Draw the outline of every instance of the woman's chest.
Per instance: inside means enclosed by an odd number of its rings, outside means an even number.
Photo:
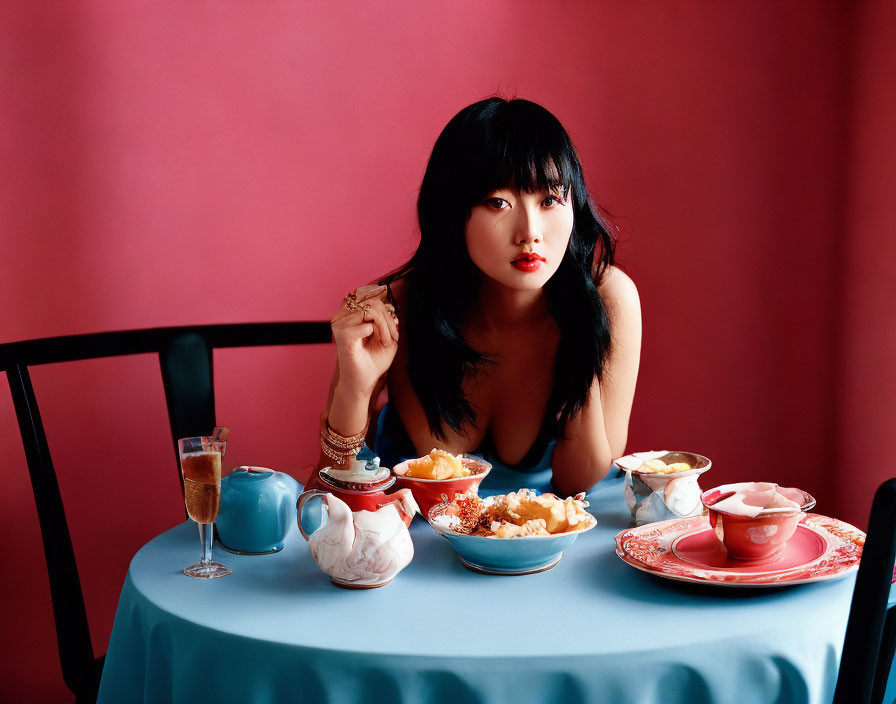
[[[503,340],[499,348],[492,354],[495,364],[481,367],[478,372],[465,378],[464,392],[477,411],[476,429],[471,438],[478,446],[487,436],[502,461],[511,465],[519,463],[527,454],[540,434],[554,381],[557,342],[550,335],[540,339],[530,336],[509,336]]]
[[[556,353],[559,342],[559,331],[549,328],[524,330],[485,338],[465,330],[465,338],[476,350],[487,354],[493,363],[480,365],[464,377],[460,391],[475,410],[475,422],[465,426],[461,434],[443,424],[444,439],[432,435],[419,398],[415,395],[407,371],[407,351],[400,348],[398,357],[389,374],[389,403],[393,404],[411,441],[420,455],[436,447],[455,453],[474,452],[485,444],[504,464],[515,465],[525,458],[540,436],[554,381]]]

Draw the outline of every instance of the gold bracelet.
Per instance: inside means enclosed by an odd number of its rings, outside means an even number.
[[[355,449],[344,452],[332,449],[322,437],[321,440],[321,448],[324,455],[332,460],[334,460],[337,465],[341,466],[345,464],[349,458],[355,457],[360,448]]]
[[[344,436],[334,431],[329,424],[326,417],[322,415],[321,422],[321,437],[325,439],[329,445],[335,449],[348,449],[363,446],[369,425],[369,420],[361,432],[352,436]]]
[[[336,440],[331,436],[324,434],[321,435],[329,445],[335,449],[352,449],[364,444],[364,439],[363,437],[357,440],[349,442]]]
[[[322,415],[320,438],[322,451],[324,455],[333,460],[340,466],[345,464],[347,459],[355,457],[360,450],[366,444],[365,438],[369,425],[369,420],[361,433],[347,437],[335,432],[330,426],[326,417]]]
[[[348,447],[364,441],[369,427],[369,420],[361,432],[352,436],[343,436],[333,430],[327,419],[324,419],[325,430],[327,438],[330,443],[340,447]]]

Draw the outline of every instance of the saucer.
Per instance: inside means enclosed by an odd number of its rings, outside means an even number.
[[[758,587],[781,586],[836,579],[857,570],[866,536],[855,527],[833,518],[810,513],[798,526],[780,558],[771,560],[743,561],[729,558],[716,537],[706,516],[670,520],[641,526],[623,531],[616,536],[616,553],[624,562],[638,569],[660,577],[679,581],[724,586],[745,586]]]
[[[829,543],[817,530],[799,523],[793,536],[785,543],[783,553],[770,559],[744,560],[730,557],[711,528],[696,529],[675,539],[671,547],[673,553],[679,560],[700,567],[744,574],[765,574],[803,566],[811,563],[824,555],[830,547]]]

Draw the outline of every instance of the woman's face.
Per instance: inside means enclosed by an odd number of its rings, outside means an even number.
[[[472,209],[465,228],[466,245],[470,258],[487,277],[511,289],[530,290],[541,288],[557,270],[566,251],[572,231],[574,219],[570,189],[528,192],[509,187],[494,191]]]

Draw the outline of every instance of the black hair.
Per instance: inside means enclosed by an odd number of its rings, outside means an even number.
[[[574,214],[572,236],[559,268],[545,286],[550,311],[562,332],[555,360],[554,383],[545,414],[546,431],[561,435],[568,420],[584,406],[595,375],[600,379],[610,343],[609,323],[595,284],[613,261],[614,237],[588,195],[576,149],[559,120],[543,107],[528,100],[493,97],[466,107],[449,122],[436,141],[422,181],[417,206],[421,241],[410,261],[381,280],[385,283],[404,278],[408,292],[401,329],[408,342],[408,376],[425,412],[432,435],[444,440],[443,424],[466,436],[465,425],[476,423],[475,409],[463,393],[463,378],[494,362],[467,343],[460,328],[478,298],[479,271],[468,255],[464,228],[473,207],[495,190],[513,185],[528,192],[569,188]]]

